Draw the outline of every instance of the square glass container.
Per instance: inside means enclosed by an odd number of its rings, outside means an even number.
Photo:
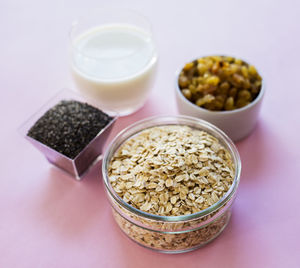
[[[48,161],[55,166],[73,176],[75,179],[80,180],[88,169],[96,163],[102,158],[103,147],[117,118],[117,113],[104,111],[107,114],[113,118],[104,128],[99,131],[99,132],[85,147],[76,157],[72,159],[27,135],[30,128],[50,109],[63,100],[74,100],[89,104],[95,107],[97,107],[92,101],[84,98],[72,91],[67,89],[62,89],[57,95],[52,98],[35,113],[20,127],[19,132],[35,147],[41,152],[42,152]]]

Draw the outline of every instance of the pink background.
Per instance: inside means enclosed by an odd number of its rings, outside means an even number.
[[[107,1],[85,0],[29,1],[1,0],[0,5],[0,84],[1,88],[0,109],[1,134],[0,223],[0,268],[21,267],[175,267],[300,267],[300,246],[299,181],[300,150],[299,141],[300,123],[298,110],[300,94],[299,81],[300,61],[299,46],[300,1],[165,1],[113,0]],[[153,114],[176,114],[174,90],[174,73],[185,61],[202,55],[213,54],[229,54],[248,59],[260,69],[267,83],[267,89],[259,122],[254,132],[246,139],[237,143],[243,166],[241,181],[230,224],[219,238],[202,249],[190,253],[178,255],[165,255],[142,248],[125,237],[114,223],[101,181],[100,164],[93,168],[83,181],[77,182],[49,165],[42,155],[17,133],[17,129],[24,121],[61,88],[76,89],[69,72],[67,50],[69,27],[73,19],[93,7],[118,6],[128,7],[142,12],[152,21],[160,56],[159,68],[154,88],[145,107],[135,114],[119,120],[114,130],[114,134],[133,122]]]

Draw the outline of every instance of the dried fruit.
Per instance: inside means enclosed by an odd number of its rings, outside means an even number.
[[[218,111],[231,110],[243,107],[255,100],[261,89],[261,85],[262,79],[253,65],[249,65],[240,59],[224,56],[210,56],[206,57],[200,58],[195,61],[187,63],[182,70],[178,80],[179,86],[184,96],[190,101],[203,108],[214,111]]]

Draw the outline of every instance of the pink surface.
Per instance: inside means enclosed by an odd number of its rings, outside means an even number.
[[[135,114],[120,120],[114,130],[115,134],[132,122],[156,114],[177,114],[173,87],[175,71],[187,60],[202,55],[222,53],[235,55],[248,59],[262,71],[267,84],[267,90],[260,119],[256,129],[249,137],[237,144],[243,164],[241,183],[233,209],[233,217],[228,227],[218,239],[201,249],[190,253],[178,255],[165,255],[142,248],[125,237],[114,223],[101,181],[100,164],[93,168],[82,182],[76,182],[47,163],[41,154],[22,138],[17,132],[18,126],[61,88],[75,88],[69,73],[67,53],[68,32],[71,21],[81,13],[91,8],[107,6],[107,2],[91,0],[81,1],[25,1],[5,0],[0,2],[0,84],[1,88],[0,109],[1,134],[0,225],[0,268],[23,267],[168,267],[300,267],[300,246],[299,179],[300,153],[299,138],[300,124],[298,108],[300,95],[299,80],[300,45],[299,30],[299,1],[182,1],[122,1],[110,0],[108,6],[125,6],[142,12],[152,20],[160,55],[158,74],[152,93],[144,108]]]

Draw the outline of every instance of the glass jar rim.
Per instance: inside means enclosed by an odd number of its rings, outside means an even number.
[[[149,19],[145,16],[137,11],[130,9],[118,7],[113,8],[100,8],[96,9],[91,12],[87,13],[84,15],[80,16],[72,22],[71,27],[69,31],[69,38],[71,49],[75,51],[80,55],[91,60],[105,60],[105,58],[93,57],[84,53],[73,44],[82,34],[86,34],[96,28],[102,25],[125,25],[133,27],[148,34],[150,39],[153,39],[153,34],[152,25]],[[80,34],[73,36],[79,24],[90,18],[95,15],[99,16],[101,14],[109,14],[109,12],[117,13],[118,12],[125,13],[133,17],[137,18],[147,25],[147,29],[146,30],[142,27],[135,26],[134,24],[128,23],[110,22],[112,23],[102,23],[97,26],[91,27],[87,29]],[[123,56],[120,58],[125,58],[130,57],[138,52],[143,48],[139,48],[132,53],[128,55]]]
[[[241,170],[241,162],[239,154],[236,147],[229,137],[221,130],[207,121],[189,116],[178,115],[176,116],[154,116],[139,121],[123,129],[110,143],[104,155],[102,165],[102,176],[106,189],[113,199],[123,208],[136,215],[152,220],[167,222],[177,222],[193,220],[207,216],[220,208],[229,201],[236,191],[239,185]],[[164,216],[153,214],[137,209],[126,202],[115,192],[110,183],[107,172],[107,168],[111,158],[113,155],[122,144],[131,137],[145,129],[157,126],[170,125],[185,125],[190,126],[188,122],[200,127],[204,127],[210,131],[208,133],[219,139],[219,141],[224,143],[229,150],[235,166],[235,174],[233,182],[226,194],[217,202],[205,209],[195,213],[186,215],[174,216]],[[135,132],[124,138],[123,136],[131,130],[135,130]],[[143,126],[148,123],[148,128]],[[173,120],[173,124],[169,122]],[[178,122],[182,120],[182,123]],[[115,145],[119,143],[119,146]]]

